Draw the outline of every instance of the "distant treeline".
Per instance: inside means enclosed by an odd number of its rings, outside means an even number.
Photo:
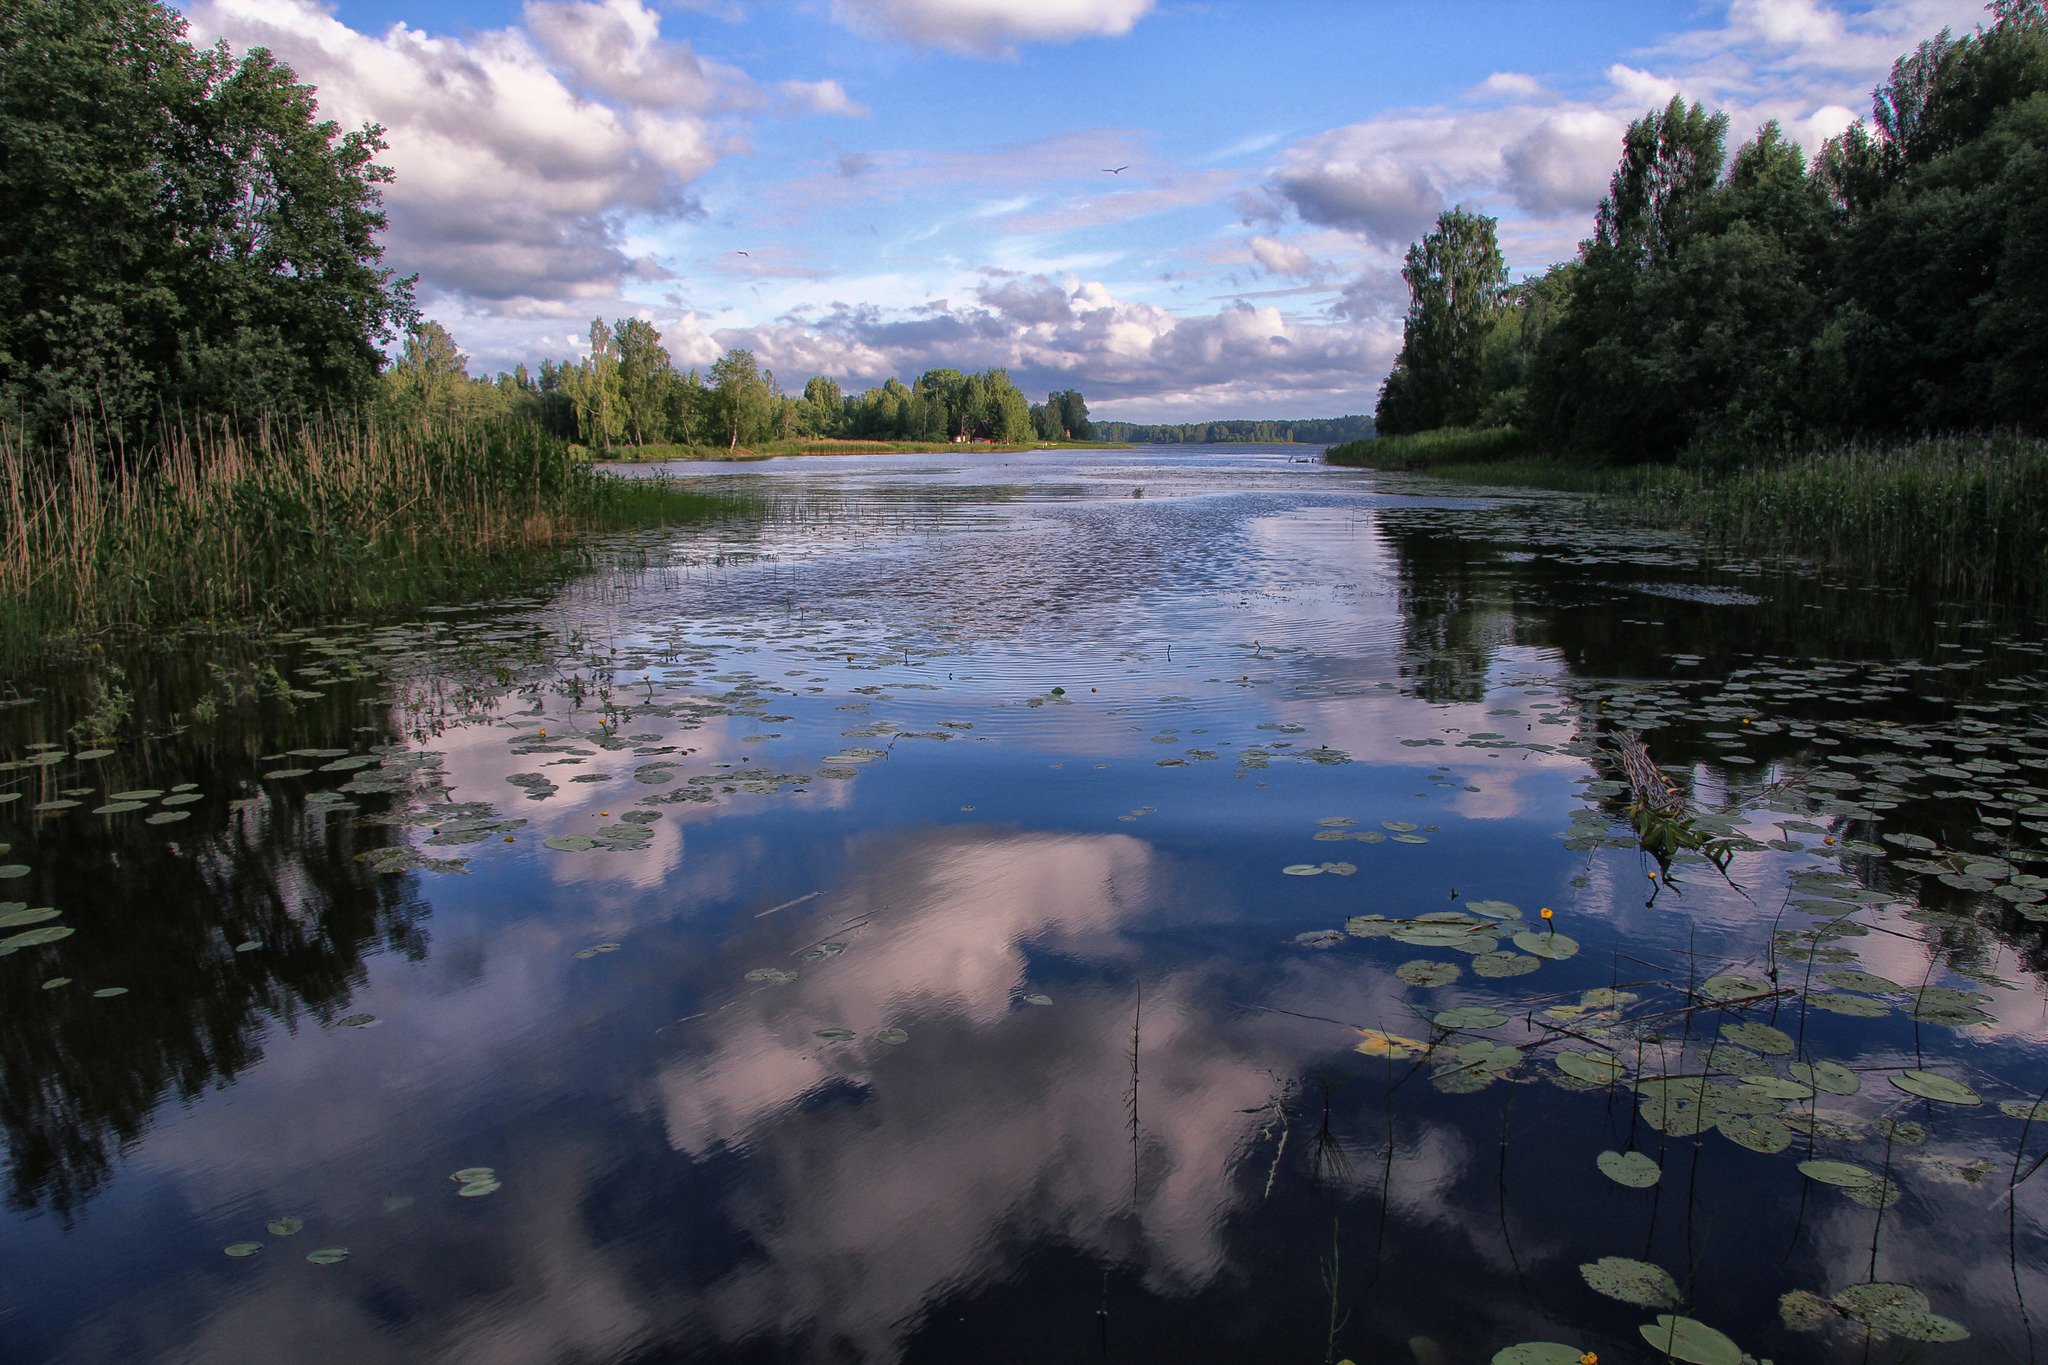
[[[971,374],[948,368],[928,369],[910,386],[894,378],[870,390],[847,396],[833,379],[815,375],[791,398],[749,350],[732,348],[705,373],[677,369],[656,328],[644,319],[629,318],[610,324],[593,320],[588,355],[473,380],[453,338],[438,323],[423,321],[407,332],[402,353],[387,375],[386,406],[397,417],[469,418],[500,415],[531,421],[569,440],[593,447],[721,444],[733,448],[774,440],[839,439],[1021,443],[1094,439],[1085,401],[1077,390],[1054,391],[1043,404],[1030,404],[1001,368]]]
[[[1509,289],[1492,220],[1453,208],[1406,256],[1411,300],[1400,355],[1379,396],[1378,429],[1388,435],[1457,427],[1515,426],[1539,449],[1634,463],[1678,454],[1734,457],[1836,441],[1990,429],[2048,432],[2048,50],[2043,0],[1994,0],[1991,23],[1959,38],[1945,30],[1897,61],[1874,97],[1873,117],[1827,142],[1811,163],[1773,122],[1727,157],[1727,116],[1676,99],[1630,126],[1592,237],[1573,260]]]
[[[1367,438],[1375,434],[1372,417],[1356,415],[1324,419],[1273,420],[1227,420],[1179,424],[1142,424],[1113,421],[1095,423],[1095,434],[1102,440],[1121,443],[1166,444],[1250,443],[1265,444],[1300,443],[1330,444]]]

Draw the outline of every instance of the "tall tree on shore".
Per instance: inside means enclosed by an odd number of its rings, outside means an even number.
[[[0,420],[25,423],[40,438],[80,419],[130,439],[142,437],[160,412],[277,417],[352,405],[376,393],[383,345],[413,318],[411,283],[382,268],[378,236],[385,225],[380,188],[392,175],[374,159],[386,144],[375,125],[347,132],[319,117],[314,91],[263,48],[235,59],[224,47],[196,51],[186,40],[186,20],[155,0],[10,0],[0,10],[0,260]]]
[[[766,433],[775,414],[775,394],[767,377],[763,374],[753,353],[747,349],[733,348],[710,367],[710,402],[719,431],[727,436],[729,449],[736,449],[742,442],[757,439]]]
[[[1507,274],[1497,238],[1495,219],[1453,207],[1439,216],[1435,229],[1409,248],[1402,273],[1411,293],[1401,349],[1381,393],[1376,427],[1391,434],[1469,423],[1477,417],[1482,397],[1480,382],[1482,349],[1501,309]]]

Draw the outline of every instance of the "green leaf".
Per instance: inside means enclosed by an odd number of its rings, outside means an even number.
[[[1462,973],[1461,969],[1455,964],[1425,959],[1418,959],[1402,964],[1395,972],[1403,981],[1413,986],[1430,988],[1443,986],[1455,981]]]
[[[329,1247],[316,1250],[307,1255],[306,1260],[314,1265],[331,1265],[346,1259],[349,1254],[347,1247]]]
[[[1655,1185],[1661,1177],[1661,1169],[1657,1161],[1643,1152],[1635,1151],[1624,1153],[1610,1150],[1602,1152],[1596,1159],[1596,1164],[1601,1172],[1617,1183],[1630,1188],[1643,1189]]]
[[[1526,1342],[1502,1349],[1492,1359],[1491,1365],[1579,1365],[1585,1353],[1580,1348],[1552,1342]]]
[[[294,1235],[302,1229],[303,1225],[302,1221],[295,1217],[288,1216],[271,1221],[267,1225],[268,1231],[277,1236],[289,1236]]]
[[[1795,1049],[1794,1039],[1781,1030],[1766,1024],[1754,1022],[1724,1023],[1720,1032],[1728,1041],[1767,1055],[1790,1055]]]
[[[1497,1010],[1482,1006],[1463,1006],[1442,1011],[1435,1015],[1432,1021],[1437,1027],[1455,1030],[1470,1030],[1494,1028],[1507,1023],[1509,1017]],[[2044,1106],[2043,1116],[2048,1118],[2048,1106]]]
[[[1607,1256],[1580,1266],[1580,1272],[1590,1287],[1605,1296],[1642,1307],[1674,1307],[1683,1301],[1679,1286],[1668,1272],[1653,1263],[1616,1256]]]
[[[1570,936],[1562,933],[1525,930],[1514,935],[1513,942],[1525,951],[1539,958],[1551,960],[1564,960],[1575,956],[1581,947],[1578,941]]]
[[[1959,1081],[1927,1070],[1913,1069],[1890,1076],[1891,1083],[1902,1091],[1934,1101],[1962,1106],[1976,1106],[1982,1103],[1981,1097],[1970,1087]]]
[[[227,1245],[224,1249],[225,1255],[235,1258],[245,1258],[256,1255],[262,1248],[263,1243],[252,1241],[243,1241]]]
[[[1880,1180],[1876,1173],[1851,1163],[1827,1159],[1811,1159],[1798,1163],[1799,1170],[1807,1177],[1823,1183],[1847,1189],[1875,1185]]]
[[[1742,1365],[1744,1357],[1739,1347],[1724,1334],[1694,1319],[1665,1314],[1658,1316],[1655,1323],[1643,1325],[1639,1330],[1649,1344],[1673,1359],[1693,1365]]]

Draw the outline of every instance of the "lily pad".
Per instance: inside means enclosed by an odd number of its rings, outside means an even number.
[[[1577,940],[1563,933],[1528,930],[1514,934],[1514,943],[1526,952],[1540,958],[1551,960],[1563,960],[1571,958],[1579,952],[1580,946]]]
[[[853,1031],[838,1027],[827,1028],[814,1031],[814,1036],[822,1040],[830,1042],[840,1042],[852,1040],[856,1035]]]
[[[1425,959],[1416,959],[1398,966],[1396,973],[1402,980],[1414,986],[1432,988],[1449,984],[1462,975],[1461,969],[1455,964]]]
[[[1720,1032],[1728,1041],[1767,1055],[1789,1055],[1795,1050],[1795,1044],[1790,1035],[1770,1025],[1756,1022],[1724,1023]]]
[[[1026,1003],[1036,1006],[1051,1006],[1054,1002],[1051,996],[1041,993],[1031,993],[1022,997]]]
[[[1668,1272],[1653,1263],[1616,1256],[1605,1256],[1579,1267],[1581,1274],[1591,1288],[1605,1296],[1642,1307],[1674,1307],[1683,1301],[1679,1286]]]
[[[1771,990],[1771,983],[1763,978],[1737,974],[1720,974],[1708,978],[1700,985],[1700,993],[1711,999],[1723,1001],[1763,994]]]
[[[316,1250],[306,1256],[307,1261],[316,1265],[329,1265],[341,1262],[349,1256],[347,1247],[329,1247]]]
[[[277,1236],[289,1236],[294,1235],[302,1229],[303,1225],[302,1221],[295,1217],[288,1216],[271,1221],[267,1224],[267,1228],[270,1233]]]
[[[1491,1365],[1581,1365],[1586,1353],[1578,1347],[1551,1342],[1524,1342],[1502,1349],[1492,1358]]]
[[[1847,1096],[1856,1093],[1860,1087],[1860,1078],[1857,1073],[1841,1063],[1826,1060],[1813,1063],[1795,1062],[1789,1064],[1787,1069],[1795,1079],[1832,1094]]]
[[[1811,1159],[1798,1163],[1799,1170],[1809,1178],[1827,1184],[1846,1189],[1862,1188],[1876,1184],[1880,1178],[1876,1173],[1855,1164],[1832,1159]]]
[[[502,1182],[493,1177],[466,1182],[457,1190],[458,1196],[469,1198],[483,1197],[495,1192],[502,1187]]]
[[[76,932],[71,927],[53,925],[25,931],[0,940],[0,955],[8,954],[23,948],[42,945],[62,940]]]
[[[61,912],[53,907],[22,907],[0,913],[0,929],[16,928],[21,926],[44,922],[58,917]]]
[[[1608,1054],[1591,1054],[1568,1050],[1558,1054],[1555,1061],[1559,1069],[1573,1078],[1593,1084],[1606,1085],[1620,1078],[1625,1069],[1620,1060]]]
[[[1435,1015],[1432,1021],[1437,1027],[1448,1029],[1484,1029],[1497,1027],[1508,1022],[1508,1016],[1490,1007],[1478,1006],[1462,1006],[1442,1011]],[[2044,1106],[2044,1117],[2048,1117],[2048,1106]]]
[[[242,1241],[227,1245],[223,1250],[228,1257],[245,1258],[256,1255],[262,1248],[263,1243],[252,1241]]]
[[[1536,970],[1541,964],[1540,958],[1504,951],[1493,951],[1476,955],[1473,961],[1473,970],[1478,976],[1495,979],[1519,976]]]
[[[1724,1136],[1741,1146],[1765,1154],[1775,1154],[1791,1146],[1792,1132],[1783,1122],[1769,1115],[1734,1114],[1722,1118],[1717,1126]]]
[[[1890,1076],[1891,1084],[1908,1093],[1938,1102],[1963,1106],[1976,1106],[1982,1103],[1981,1096],[1964,1083],[1937,1073],[1921,1069],[1912,1069]]]
[[[1283,874],[1293,876],[1312,876],[1321,875],[1325,870],[1323,866],[1319,864],[1300,863],[1283,867]]]
[[[607,942],[586,947],[577,951],[573,956],[577,959],[586,959],[599,955],[617,951],[621,945],[615,942]]]
[[[1661,1177],[1661,1169],[1657,1161],[1641,1151],[1621,1152],[1611,1150],[1602,1152],[1596,1159],[1596,1164],[1601,1172],[1617,1183],[1630,1188],[1643,1189],[1655,1185]]]
[[[1836,1294],[1832,1302],[1847,1315],[1879,1332],[1920,1342],[1951,1342],[1966,1339],[1970,1334],[1961,1324],[1931,1312],[1928,1299],[1922,1292],[1909,1285],[1877,1282],[1852,1286]]]
[[[1644,1339],[1653,1347],[1673,1359],[1693,1365],[1742,1365],[1744,1357],[1739,1347],[1724,1334],[1694,1319],[1665,1314],[1658,1316],[1655,1323],[1643,1325],[1639,1330]]]

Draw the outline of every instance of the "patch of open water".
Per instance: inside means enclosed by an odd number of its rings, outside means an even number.
[[[169,640],[116,651],[135,717],[117,745],[70,739],[101,665],[16,682],[0,723],[0,1081],[8,1208],[0,1228],[0,1358],[33,1359],[949,1360],[1651,1360],[2030,1359],[2029,1310],[2044,1298],[2040,1100],[2048,878],[2048,682],[2033,629],[1643,535],[1552,494],[1494,496],[1294,463],[1290,448],[1157,448],[1128,453],[803,459],[678,473],[772,498],[765,520],[631,542],[560,595],[293,633],[227,659]],[[1632,730],[1689,796],[1695,842],[1663,878],[1638,846],[1609,746]]]

